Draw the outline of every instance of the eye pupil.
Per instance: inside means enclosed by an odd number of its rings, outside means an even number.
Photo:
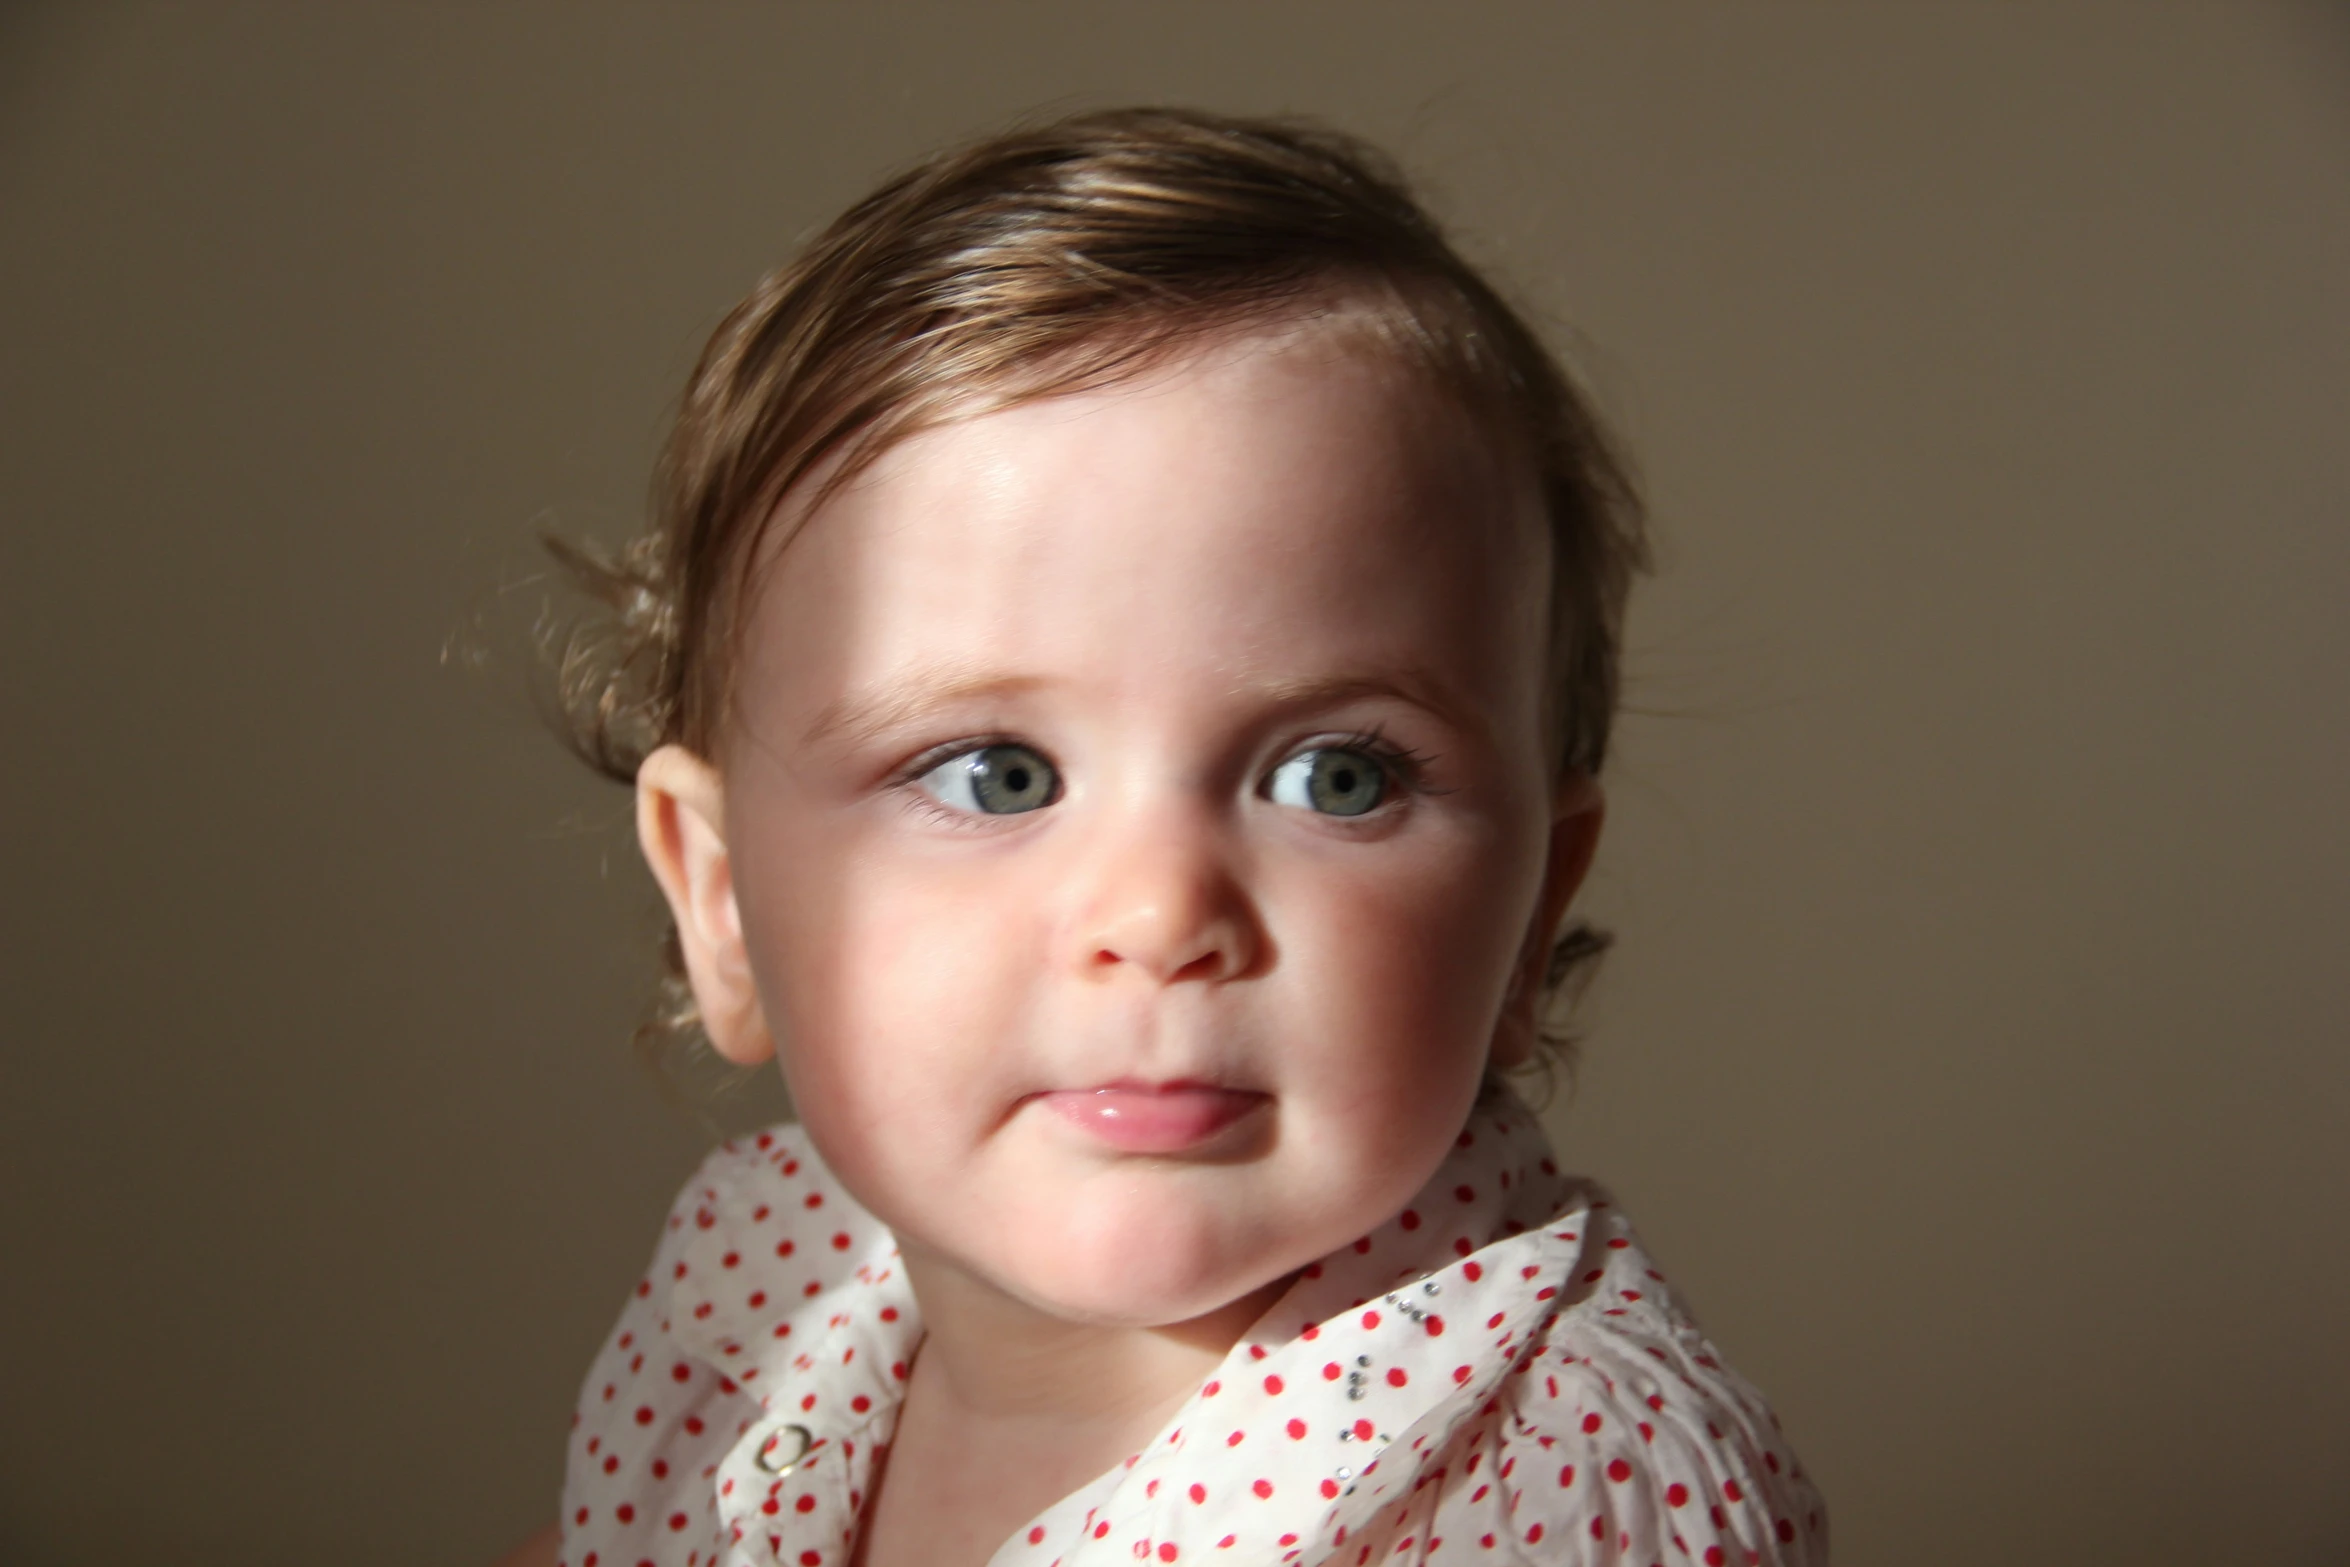
[[[1375,808],[1385,795],[1385,771],[1358,752],[1336,748],[1326,748],[1309,753],[1310,760],[1306,768],[1302,803],[1321,813],[1340,816],[1359,816]]]
[[[1054,777],[1049,765],[1026,747],[996,744],[970,754],[968,766],[972,797],[979,809],[986,814],[1013,814],[1034,810],[1051,802]]]

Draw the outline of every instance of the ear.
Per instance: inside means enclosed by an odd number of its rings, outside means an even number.
[[[722,781],[712,765],[681,747],[669,744],[654,751],[639,767],[636,784],[637,823],[641,850],[670,907],[703,1028],[720,1055],[739,1065],[753,1065],[774,1055],[774,1044],[759,1001],[748,960],[724,832]]]
[[[1539,1040],[1540,1014],[1551,950],[1561,921],[1590,868],[1605,815],[1604,796],[1595,780],[1576,772],[1563,779],[1554,798],[1544,877],[1496,1028],[1490,1061],[1491,1068],[1507,1072],[1531,1059]]]

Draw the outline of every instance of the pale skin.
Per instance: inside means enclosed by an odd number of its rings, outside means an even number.
[[[759,566],[729,726],[712,758],[664,746],[638,775],[640,841],[678,924],[689,978],[715,1048],[741,1064],[780,1056],[806,1129],[843,1185],[896,1233],[926,1333],[859,1538],[857,1567],[980,1567],[1027,1519],[1145,1444],[1307,1263],[1391,1217],[1442,1159],[1488,1071],[1531,1050],[1548,944],[1589,864],[1603,809],[1589,778],[1558,775],[1545,750],[1548,545],[1529,474],[1442,397],[1313,322],[1216,340],[1131,382],[979,415],[910,438],[829,500]],[[1101,1083],[1180,1081],[1243,1097],[1248,1111],[1194,1149],[1141,1155],[1102,1144],[1055,1107]],[[964,780],[974,751],[1016,768],[1027,796],[981,799]],[[552,1532],[509,1561],[552,1562]]]

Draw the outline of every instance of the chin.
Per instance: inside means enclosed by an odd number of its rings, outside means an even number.
[[[1139,1327],[1165,1326],[1203,1316],[1257,1291],[1322,1255],[1292,1257],[1273,1244],[1262,1214],[1246,1217],[1205,1213],[1188,1204],[1077,1204],[1040,1223],[1021,1226],[1019,1235],[1004,1235],[998,1255],[1012,1264],[995,1272],[1004,1288],[1040,1310],[1064,1320]]]

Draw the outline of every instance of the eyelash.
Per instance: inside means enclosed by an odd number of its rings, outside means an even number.
[[[1283,763],[1309,751],[1332,749],[1353,751],[1378,761],[1396,788],[1405,793],[1432,795],[1451,792],[1430,787],[1425,778],[1435,758],[1389,739],[1380,726],[1316,740],[1283,754]],[[914,785],[933,769],[952,758],[998,745],[1019,745],[1034,750],[1028,743],[1010,735],[994,734],[963,738],[924,750],[897,770],[891,785],[908,798],[910,804],[927,817],[947,825],[966,827],[983,820],[942,804]],[[1369,815],[1387,815],[1384,805]]]
[[[1369,730],[1357,732],[1328,741],[1318,741],[1289,752],[1284,761],[1309,751],[1331,749],[1354,751],[1378,761],[1398,788],[1408,793],[1432,794],[1448,792],[1429,788],[1426,783],[1427,771],[1434,759],[1387,738],[1382,730],[1376,726]]]

